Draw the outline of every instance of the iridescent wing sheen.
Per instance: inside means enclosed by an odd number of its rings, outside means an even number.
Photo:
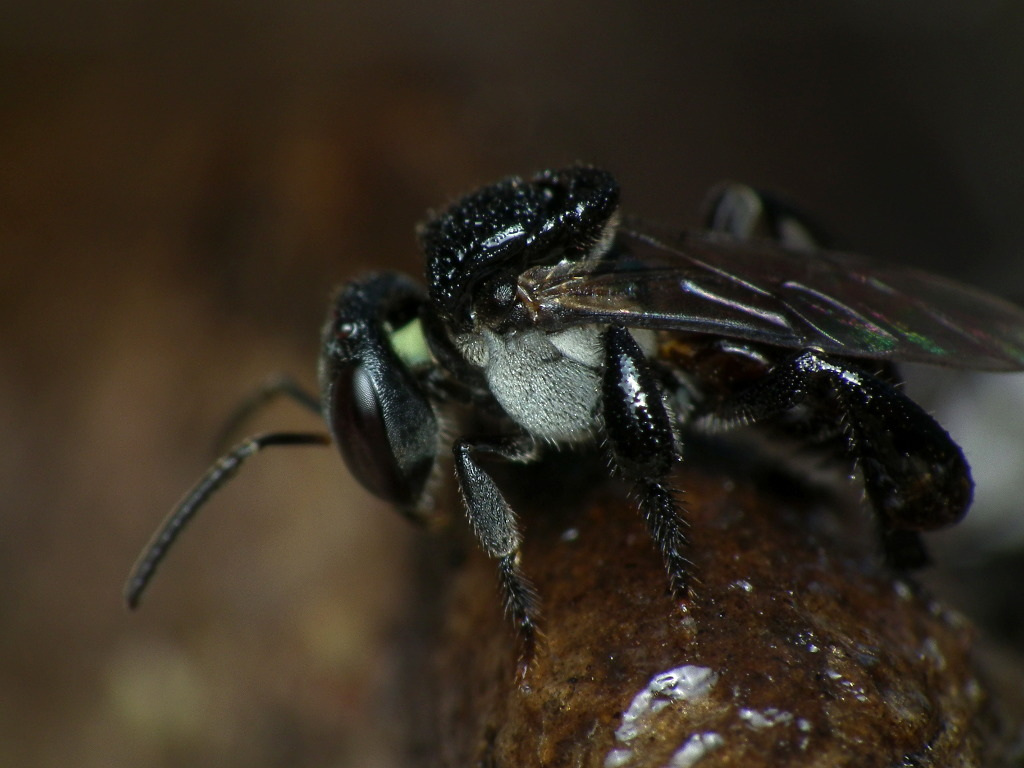
[[[932,274],[844,253],[788,251],[769,244],[740,241],[715,233],[685,233],[670,242],[632,231],[620,231],[611,249],[603,257],[529,269],[520,276],[520,299],[536,326],[553,330],[570,325],[616,323],[629,327],[711,334],[796,349],[813,348],[843,356],[913,362],[992,371],[1024,370],[1024,310],[988,293]]]

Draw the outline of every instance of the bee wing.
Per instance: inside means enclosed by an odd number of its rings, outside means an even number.
[[[629,327],[711,334],[796,349],[813,348],[843,356],[915,362],[992,371],[1024,370],[1024,309],[979,290],[929,273],[846,254],[826,251],[800,252],[711,233],[685,234],[670,244],[645,234],[621,230],[612,249],[600,258],[532,268],[520,276],[520,296],[539,327],[552,328],[594,323],[616,323]]]

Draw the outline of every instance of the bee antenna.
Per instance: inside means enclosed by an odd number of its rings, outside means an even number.
[[[133,568],[126,583],[124,593],[126,603],[129,609],[135,609],[157,569],[184,528],[211,496],[234,476],[246,460],[265,448],[275,446],[329,445],[332,439],[325,433],[301,433],[282,432],[264,434],[247,438],[217,460],[174,508],[158,529]]]

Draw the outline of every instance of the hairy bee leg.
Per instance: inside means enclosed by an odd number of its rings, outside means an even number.
[[[602,403],[604,427],[614,462],[623,475],[634,484],[639,496],[639,505],[651,534],[663,557],[668,573],[673,594],[681,599],[687,596],[689,563],[684,554],[687,548],[686,524],[677,501],[667,479],[678,456],[671,417],[651,366],[633,336],[622,327],[612,326],[603,335],[605,366],[602,387]]]
[[[468,519],[484,551],[491,557],[497,559],[500,582],[507,614],[516,626],[521,644],[521,670],[531,663],[537,640],[537,596],[533,587],[520,570],[520,549],[522,538],[514,512],[490,476],[476,463],[475,454],[492,454],[513,462],[527,461],[536,456],[538,446],[528,435],[493,439],[459,439],[453,447],[458,484],[464,500]]]
[[[239,431],[243,424],[271,402],[281,396],[287,397],[318,416],[323,416],[320,398],[307,390],[288,374],[275,374],[267,379],[254,391],[236,406],[224,423],[214,443],[216,452],[221,454]]]
[[[517,639],[519,644],[517,677],[522,681],[534,659],[540,632],[537,625],[538,605],[538,596],[532,584],[523,576],[520,566],[520,554],[518,550],[511,554],[498,558],[498,571],[502,592],[505,599],[505,610],[507,615],[513,618],[517,631]]]
[[[170,548],[196,513],[209,499],[218,490],[234,476],[246,461],[264,449],[274,446],[328,445],[332,442],[330,436],[324,433],[290,433],[271,433],[248,438],[217,460],[174,508],[158,529],[133,568],[124,590],[125,600],[130,609],[136,608],[144,592]]]
[[[856,369],[845,362],[808,350],[773,368],[765,377],[711,414],[712,419],[725,423],[748,423],[773,417],[803,402],[811,406],[829,396],[835,397],[847,422],[849,448],[863,474],[866,492],[878,516],[887,559],[896,567],[909,568],[925,564],[928,558],[918,532],[948,526],[960,520],[971,503],[973,487],[969,466],[957,445],[934,419],[898,389],[876,377]]]

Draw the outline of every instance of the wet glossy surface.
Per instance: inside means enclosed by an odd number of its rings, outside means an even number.
[[[489,564],[473,555],[456,576],[444,632],[434,737],[440,756],[422,765],[555,766],[669,766],[998,765],[999,741],[989,730],[985,691],[970,662],[973,631],[964,620],[880,569],[871,538],[858,528],[867,519],[857,507],[836,509],[837,502],[790,485],[783,495],[773,494],[774,480],[759,480],[761,496],[745,481],[689,469],[678,476],[692,523],[697,599],[682,611],[669,600],[661,567],[641,522],[626,500],[609,489],[585,509],[553,519],[525,517],[530,533],[524,559],[540,590],[546,640],[522,689],[513,684],[513,642],[495,605]]]

